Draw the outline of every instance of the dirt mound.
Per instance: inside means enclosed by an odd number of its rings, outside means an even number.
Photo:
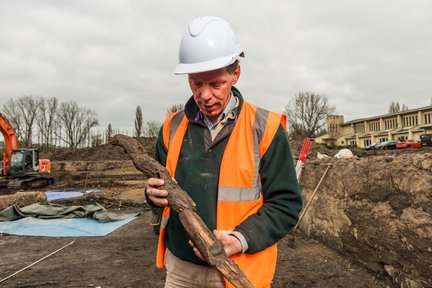
[[[307,204],[320,178],[327,166],[332,165],[300,226],[301,230],[309,235],[320,239],[342,253],[361,263],[379,275],[384,275],[390,278],[400,287],[432,287],[432,279],[430,273],[432,265],[432,172],[432,153],[426,153],[427,149],[401,151],[380,151],[374,152],[382,155],[343,159],[330,158],[323,161],[317,160],[308,162],[304,168],[301,180],[302,194]]]
[[[52,148],[47,151],[43,151],[41,154],[41,158],[46,158],[52,161],[94,161],[117,160],[130,160],[129,156],[123,151],[123,148],[109,144],[104,144],[98,147],[84,148]],[[156,138],[151,138],[141,137],[137,138],[144,147],[148,153],[152,156],[154,155],[154,147],[156,142]]]

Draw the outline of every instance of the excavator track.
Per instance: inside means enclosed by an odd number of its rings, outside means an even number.
[[[42,188],[50,185],[54,183],[53,177],[35,176],[33,177],[29,177],[17,178],[10,180],[7,184],[7,188],[12,189],[31,189]]]

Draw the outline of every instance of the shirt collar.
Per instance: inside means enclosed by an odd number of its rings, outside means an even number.
[[[215,124],[213,124],[200,110],[200,116],[204,121],[206,125],[210,129],[215,126],[228,115],[229,112],[236,107],[237,100],[236,99],[236,98],[231,91],[230,98],[230,99],[227,105],[224,110],[218,118]]]

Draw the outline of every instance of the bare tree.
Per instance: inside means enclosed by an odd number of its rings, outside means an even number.
[[[24,124],[23,123],[23,119],[21,116],[20,112],[16,103],[18,101],[16,101],[11,98],[11,99],[6,102],[3,106],[2,112],[7,118],[10,124],[14,130],[17,135],[18,140],[21,142],[23,141],[23,128]]]
[[[169,115],[170,113],[179,111],[184,110],[184,104],[175,104],[171,106],[167,109],[167,113],[165,114]]]
[[[55,120],[57,115],[58,103],[58,98],[54,97],[50,97],[48,98],[41,98],[39,108],[37,115],[37,123],[42,139],[42,143],[47,149],[52,143],[56,124]]]
[[[285,108],[285,114],[287,115],[288,127],[291,133],[297,135],[302,135],[310,137],[315,137],[325,125],[325,121],[327,117],[335,112],[335,107],[329,105],[327,97],[313,92],[300,92],[291,100]]]
[[[143,119],[142,112],[140,106],[137,106],[135,116],[135,125],[134,136],[136,137],[140,137],[143,133]]]
[[[89,145],[92,147],[98,147],[102,145],[103,135],[104,134],[99,133],[99,130],[98,132],[90,134],[90,141]]]
[[[398,113],[400,110],[400,104],[397,102],[392,101],[389,106],[388,112],[389,114]]]
[[[21,111],[23,117],[24,123],[24,138],[23,145],[26,147],[30,147],[32,143],[33,127],[36,117],[40,101],[40,97],[36,97],[29,95],[31,96],[23,96],[18,99],[18,106]]]
[[[108,126],[106,133],[106,142],[110,141],[109,140],[113,135],[113,131],[111,123],[109,123]]]
[[[10,122],[12,126],[15,130],[18,136],[24,147],[30,147],[32,143],[33,128],[37,113],[39,104],[41,98],[30,95],[28,96],[23,96],[17,99],[18,100],[10,99],[4,106],[4,113]]]
[[[388,114],[398,113],[403,111],[407,111],[409,109],[407,105],[404,104],[400,105],[399,102],[392,101],[389,106]]]
[[[71,147],[75,148],[85,143],[86,139],[89,137],[90,129],[98,125],[97,115],[95,111],[90,110],[80,106],[74,101],[70,101],[65,103],[61,103],[58,114],[59,120],[64,130],[64,135],[57,134],[57,136]]]
[[[149,137],[156,137],[158,134],[161,127],[161,125],[159,122],[155,121],[150,121],[146,123],[146,136]]]

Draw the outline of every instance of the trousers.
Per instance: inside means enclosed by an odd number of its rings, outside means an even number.
[[[165,265],[167,273],[165,285],[165,288],[201,288],[205,287],[212,288],[225,288],[225,282],[223,277],[217,269],[211,267],[198,265],[182,260],[175,256],[167,249],[165,255]]]

